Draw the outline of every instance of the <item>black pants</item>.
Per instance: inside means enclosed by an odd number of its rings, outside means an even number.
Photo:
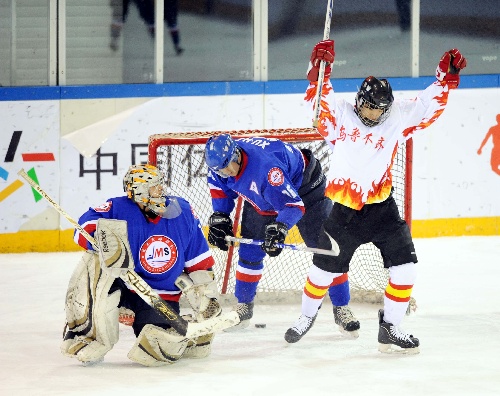
[[[313,262],[319,268],[329,272],[340,273],[348,272],[350,262],[356,249],[361,245],[371,242],[380,249],[385,268],[418,261],[409,228],[405,221],[400,217],[396,202],[391,194],[384,202],[366,205],[359,211],[347,207],[338,203],[335,203],[328,219],[324,222],[318,242],[318,248],[331,249],[331,244],[326,232],[337,242],[340,248],[339,256],[314,255]]]

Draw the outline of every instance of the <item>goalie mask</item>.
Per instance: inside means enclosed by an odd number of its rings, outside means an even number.
[[[355,111],[358,116],[365,126],[372,127],[378,125],[385,121],[389,115],[392,104],[394,100],[391,87],[389,83],[386,79],[378,79],[372,76],[368,76],[363,82],[356,96],[355,103]]]
[[[205,160],[209,168],[210,168],[220,176],[225,178],[229,176],[219,171],[229,166],[231,162],[239,163],[239,157],[240,149],[231,136],[227,134],[223,134],[223,135],[212,137],[207,141],[205,149]]]
[[[165,185],[161,173],[155,166],[149,165],[132,165],[125,176],[123,182],[124,191],[126,192],[128,197],[138,204],[142,204],[145,208],[161,216],[166,211],[166,200]]]

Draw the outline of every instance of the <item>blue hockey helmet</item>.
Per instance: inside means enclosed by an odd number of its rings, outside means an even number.
[[[212,137],[207,141],[205,149],[205,159],[208,167],[216,171],[227,167],[232,161],[237,162],[238,160],[239,148],[235,142],[229,134],[225,134]]]

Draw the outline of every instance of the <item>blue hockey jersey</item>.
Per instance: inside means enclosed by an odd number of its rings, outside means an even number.
[[[236,140],[237,145],[242,149],[242,161],[240,171],[236,177],[223,178],[209,169],[208,176],[208,182],[211,194],[213,210],[229,214],[235,206],[234,200],[238,195],[250,203],[257,212],[262,215],[277,215],[276,221],[283,222],[290,228],[298,222],[304,213],[304,205],[298,193],[299,188],[301,184],[306,163],[305,159],[301,151],[294,147],[277,139],[259,138],[245,138]]]
[[[188,202],[181,198],[176,197],[181,210],[177,217],[170,219],[157,217],[153,220],[145,217],[136,203],[126,197],[109,198],[105,204],[95,208],[91,208],[79,218],[79,223],[89,234],[93,235],[97,226],[97,221],[101,218],[123,220],[127,221],[128,236],[136,271],[164,300],[178,301],[181,293],[174,283],[178,276],[183,272],[189,273],[198,270],[205,270],[210,268],[215,264],[202,230],[200,223]],[[92,249],[91,244],[75,229],[74,241],[86,249]]]

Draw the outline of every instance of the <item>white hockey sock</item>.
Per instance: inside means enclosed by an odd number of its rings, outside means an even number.
[[[415,263],[408,263],[406,264],[390,267],[389,272],[390,277],[388,286],[386,287],[384,299],[384,321],[392,324],[396,326],[399,326],[403,319],[407,309],[412,290],[416,277],[417,272]]]
[[[311,317],[315,316],[334,278],[335,278],[343,274],[339,273],[333,273],[325,271],[313,265],[312,265],[309,271],[302,295],[302,314]]]

